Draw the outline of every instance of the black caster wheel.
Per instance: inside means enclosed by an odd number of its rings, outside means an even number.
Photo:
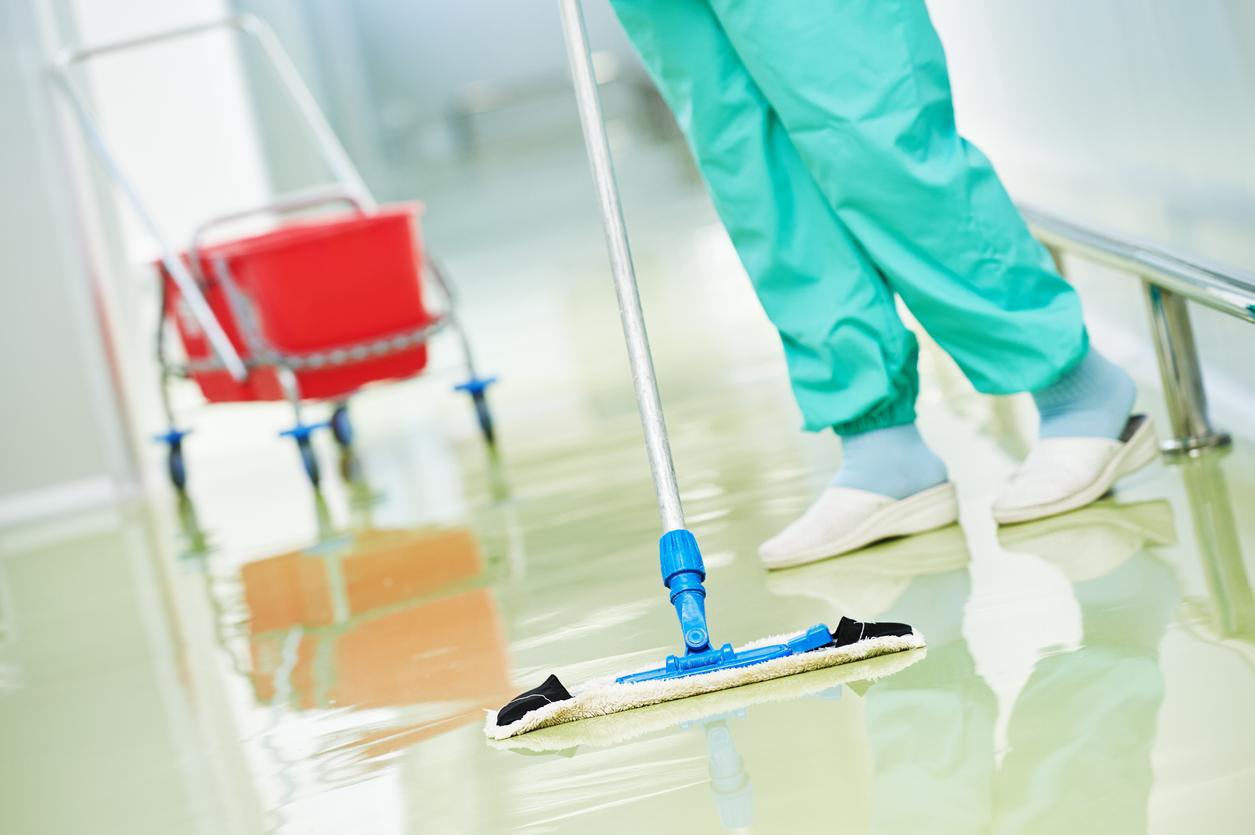
[[[354,435],[347,406],[341,405],[335,408],[331,416],[329,423],[333,435],[338,445],[343,449],[351,446]]]
[[[309,437],[305,436],[296,439],[303,466],[312,485],[316,488],[320,485],[320,468]]]
[[[483,437],[488,446],[494,448],[496,444],[494,427],[492,414],[483,391],[477,391],[472,394],[474,405],[479,426]]]
[[[174,487],[181,493],[185,491],[187,480],[187,472],[181,443],[176,441],[170,444],[167,459],[167,469],[170,480]]]

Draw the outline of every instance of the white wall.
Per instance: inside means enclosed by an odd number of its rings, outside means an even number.
[[[158,470],[149,437],[164,428],[156,394],[156,368],[150,353],[157,306],[153,243],[90,156],[51,79],[52,54],[62,45],[100,42],[224,15],[230,11],[224,0],[24,0],[0,4],[0,107],[7,129],[0,131],[2,270],[0,274],[0,332],[4,353],[0,385],[8,409],[0,439],[0,524],[113,500],[134,490],[145,468]],[[226,34],[99,61],[75,78],[89,94],[108,139],[167,234],[182,248],[193,226],[208,216],[255,203],[270,193],[235,42]]]
[[[259,202],[270,193],[258,144],[238,48],[244,43],[235,34],[224,30],[94,59],[88,66],[85,80],[101,124],[119,160],[157,216],[163,231],[181,243],[186,242],[195,226],[209,215],[220,214]],[[64,27],[66,39],[85,44],[100,43],[229,15],[231,6],[222,0],[76,0],[70,5],[72,20]],[[109,195],[126,233],[124,250],[133,262],[152,258],[155,251],[130,210],[115,194]]]
[[[0,3],[0,109],[6,126],[0,132],[0,326],[0,402],[4,410],[0,434],[0,524],[73,507],[110,502],[135,478],[113,384],[113,374],[92,294],[97,276],[88,270],[70,199],[70,190],[55,115],[50,105],[46,45],[38,10],[30,3]]]
[[[567,60],[561,32],[557,0],[491,0],[408,3],[383,0],[231,0],[238,9],[261,15],[273,26],[369,184],[381,199],[403,199],[430,188],[431,180],[463,152],[450,111],[471,89],[491,89],[515,104],[501,113],[474,119],[476,133],[505,145],[538,145],[578,136],[575,110],[569,99]],[[264,84],[258,86],[267,106],[259,111],[277,182],[287,189],[306,182],[318,169],[303,149],[303,138],[291,116],[277,111]],[[623,78],[645,78],[607,0],[585,0],[585,12],[593,48],[619,57]],[[612,93],[603,103],[612,112],[618,103]]]

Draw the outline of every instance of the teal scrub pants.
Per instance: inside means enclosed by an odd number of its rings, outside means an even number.
[[[1078,298],[1030,234],[986,157],[957,133],[944,52],[921,0],[614,0],[617,14],[689,141],[714,203],[769,318],[781,333],[792,385],[807,428],[848,434],[913,422],[918,384],[916,339],[896,314],[895,295],[981,391],[995,395],[1036,390],[1051,384],[1083,358],[1088,346]]]

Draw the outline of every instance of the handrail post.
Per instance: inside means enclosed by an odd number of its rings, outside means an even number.
[[[1207,448],[1225,446],[1231,442],[1230,436],[1213,428],[1210,422],[1205,387],[1186,300],[1176,293],[1158,286],[1143,277],[1143,285],[1149,306],[1152,333],[1173,435],[1161,448],[1167,454],[1191,454]]]

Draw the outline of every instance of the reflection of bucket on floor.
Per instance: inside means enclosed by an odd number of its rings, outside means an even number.
[[[423,708],[421,727],[386,731],[390,743],[404,737],[404,745],[480,718],[482,708],[496,704],[510,688],[504,633],[493,595],[485,588],[463,589],[481,573],[482,564],[477,545],[469,530],[367,531],[334,549],[289,553],[245,565],[241,573],[249,616],[255,697],[268,704],[286,689],[293,708]],[[291,641],[293,630],[301,631],[293,657]]]
[[[394,604],[434,594],[458,582],[474,579],[482,570],[482,561],[472,533],[463,529],[413,531],[397,530],[371,530],[357,533],[337,548],[328,542],[315,549],[292,552],[246,564],[241,571],[245,600],[250,616],[250,634],[255,635],[298,627],[324,627]]]

